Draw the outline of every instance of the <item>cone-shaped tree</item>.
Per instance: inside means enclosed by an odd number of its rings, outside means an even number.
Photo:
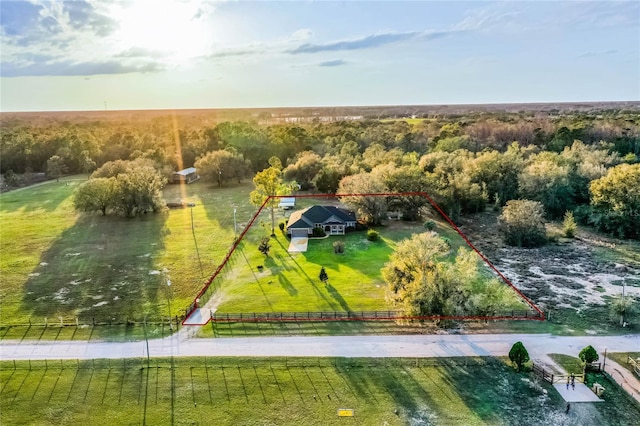
[[[319,279],[325,284],[328,279],[329,278],[324,267],[322,267],[319,275]]]
[[[528,352],[522,343],[523,342],[516,342],[512,347],[509,353],[509,358],[517,367],[517,371],[520,371],[525,363],[529,361],[529,356]]]

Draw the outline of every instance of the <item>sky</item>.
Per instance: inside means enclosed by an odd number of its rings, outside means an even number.
[[[272,107],[307,106],[506,103],[640,100],[640,1],[530,1],[487,2],[435,1],[260,1],[162,0],[128,1],[94,0],[78,1],[0,0],[0,111],[37,111]]]

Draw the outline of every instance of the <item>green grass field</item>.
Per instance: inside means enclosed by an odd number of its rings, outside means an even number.
[[[233,208],[237,209],[238,221],[247,221],[256,209],[248,204],[249,184],[219,189],[202,182],[186,186],[168,186],[165,191],[167,201],[182,199],[195,201],[195,208],[174,209],[133,219],[95,214],[79,215],[72,208],[72,193],[85,178],[71,177],[29,188],[0,195],[0,239],[2,246],[0,261],[2,280],[0,284],[0,324],[26,324],[30,318],[36,323],[57,322],[61,319],[71,323],[77,317],[83,322],[116,320],[120,322],[133,318],[140,321],[146,313],[150,318],[168,316],[170,304],[174,315],[187,306],[228,250],[233,240]],[[166,267],[172,286],[167,286],[162,272]],[[196,236],[195,243],[192,231],[191,212]],[[200,253],[200,262],[196,250],[196,243]]]
[[[640,415],[638,407],[622,405],[627,401],[609,401],[599,404],[583,404],[566,416],[561,398],[549,385],[537,383],[525,374],[518,374],[498,359],[397,359],[285,358],[261,359],[182,358],[173,360],[167,359],[152,359],[147,369],[145,359],[78,361],[1,362],[0,406],[3,425],[145,424],[163,425],[176,424],[185,425],[344,424],[371,425],[431,424],[450,425],[552,424],[629,424]],[[337,418],[339,408],[352,408],[356,415],[351,418]]]
[[[14,324],[74,322],[76,317],[83,323],[141,321],[146,314],[152,320],[168,315],[172,306],[174,315],[187,307],[230,248],[234,237],[234,208],[238,233],[246,226],[256,209],[247,202],[251,184],[219,189],[202,181],[186,186],[168,185],[164,195],[167,201],[188,200],[196,203],[194,208],[175,209],[134,219],[96,214],[78,214],[72,208],[72,193],[86,178],[70,177],[62,180],[0,195],[0,209],[2,252],[0,259],[3,277],[0,287],[0,325]],[[270,234],[270,214],[265,210],[248,232],[218,284],[221,312],[387,310],[384,298],[385,285],[379,272],[398,241],[424,230],[420,223],[390,222],[389,226],[379,228],[382,238],[376,242],[367,242],[365,233],[354,233],[344,236],[310,241],[308,252],[290,255],[287,251],[289,240],[277,229],[268,258],[257,251],[257,244],[263,236]],[[438,221],[438,231],[451,240],[454,250],[465,243],[444,222]],[[345,255],[334,255],[332,245],[337,238],[344,240],[346,247]],[[329,285],[323,286],[317,277],[323,265],[329,274]],[[327,200],[300,199],[297,208]],[[284,221],[283,212],[278,212],[278,222]]]
[[[637,374],[633,370],[632,365],[628,363],[628,358],[629,356],[636,361],[640,356],[640,352],[630,352],[628,353],[611,353],[607,354],[607,358],[612,359],[624,368],[631,372],[633,374]]]

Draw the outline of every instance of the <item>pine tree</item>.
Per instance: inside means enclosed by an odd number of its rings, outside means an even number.
[[[326,284],[326,281],[327,283],[329,277],[328,276],[324,267],[322,267],[319,275],[319,279],[324,283]]]

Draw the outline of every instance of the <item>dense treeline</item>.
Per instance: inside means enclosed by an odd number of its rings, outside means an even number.
[[[606,111],[555,117],[537,117],[503,113],[485,114],[456,117],[433,118],[411,124],[401,120],[385,122],[370,120],[294,125],[281,124],[265,126],[249,122],[225,122],[210,126],[204,118],[199,126],[191,121],[185,126],[168,116],[145,121],[89,121],[77,122],[48,120],[41,122],[25,119],[4,120],[0,129],[0,170],[3,174],[10,170],[16,173],[33,172],[46,172],[47,161],[55,154],[62,158],[69,173],[87,172],[109,161],[148,158],[174,168],[191,166],[206,153],[222,149],[234,151],[250,162],[254,172],[262,170],[272,155],[277,155],[285,166],[303,151],[313,151],[345,172],[371,168],[371,158],[384,149],[392,159],[400,153],[416,152],[419,156],[434,151],[453,151],[461,147],[475,153],[489,148],[503,152],[516,140],[523,147],[533,146],[540,150],[560,152],[578,139],[587,145],[606,144],[607,149],[623,157],[628,154],[640,155],[640,115],[631,113]]]
[[[602,193],[601,185],[592,183],[605,178],[614,166],[637,163],[640,155],[640,115],[622,111],[596,111],[553,117],[537,117],[531,114],[486,113],[457,117],[387,121],[367,120],[324,123],[262,125],[245,121],[198,125],[191,122],[183,128],[178,120],[159,117],[146,121],[100,122],[34,122],[12,119],[2,126],[0,168],[7,184],[15,180],[15,173],[46,172],[53,178],[62,171],[69,173],[88,173],[112,161],[149,159],[166,178],[174,170],[197,165],[201,175],[220,186],[252,175],[268,167],[271,156],[277,157],[283,166],[282,175],[285,180],[297,182],[301,188],[332,193],[340,189],[361,192],[359,188],[394,192],[423,190],[432,194],[450,216],[481,211],[491,204],[498,209],[510,200],[522,198],[540,202],[548,218],[559,218],[568,210],[576,210],[576,219],[584,223],[591,222],[603,230],[629,237],[637,237],[633,229],[619,223],[638,213],[633,203],[622,213],[610,214],[619,204],[593,196],[595,191]],[[423,200],[405,197],[394,200],[386,208],[401,211],[406,219],[416,219]],[[634,180],[635,167],[609,178],[616,181]],[[378,221],[383,212],[372,212],[372,222]],[[628,192],[613,196],[628,196]]]

